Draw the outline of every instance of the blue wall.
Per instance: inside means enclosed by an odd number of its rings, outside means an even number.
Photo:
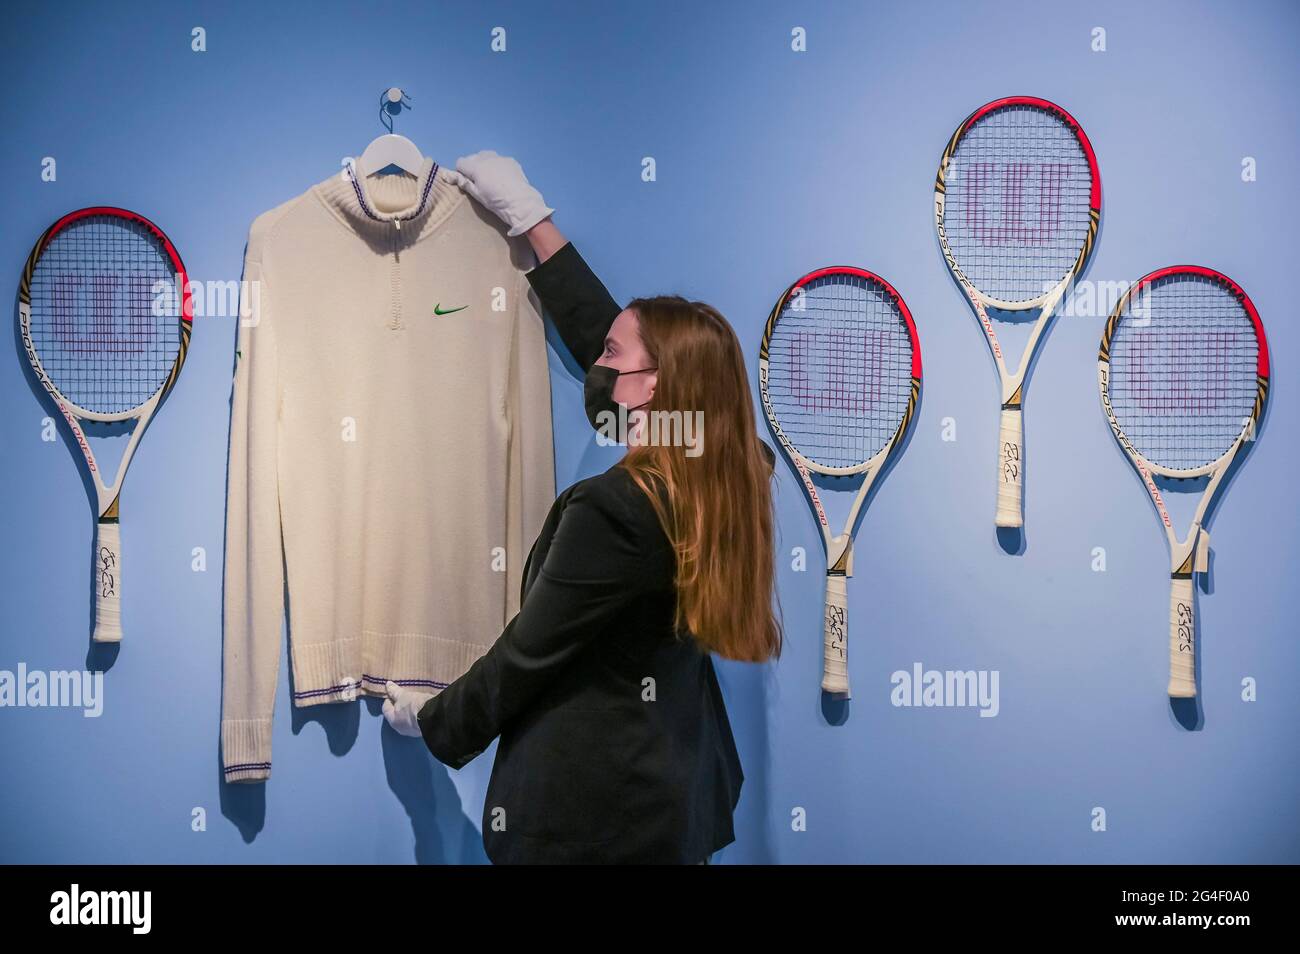
[[[826,708],[819,692],[822,565],[815,525],[790,469],[780,465],[781,591],[789,643],[779,664],[719,666],[747,777],[728,862],[1300,862],[1296,737],[1300,651],[1295,619],[1297,406],[1289,375],[1296,353],[1293,214],[1297,9],[1293,3],[1104,3],[644,4],[305,4],[7,4],[0,20],[4,291],[12,302],[30,243],[64,210],[108,202],[143,211],[168,231],[198,281],[237,280],[251,220],[327,176],[378,133],[377,95],[395,83],[415,97],[396,127],[443,164],[483,147],[517,156],[617,298],[673,290],[716,303],[756,355],[761,324],[776,295],[797,276],[822,264],[857,263],[885,275],[909,301],[920,330],[927,374],[915,435],[864,517],[850,590],[852,703]],[[218,763],[224,478],[234,319],[197,319],[185,374],[143,443],[123,493],[126,640],[114,654],[89,648],[89,510],[70,449],[41,440],[41,419],[53,413],[29,388],[18,346],[0,364],[2,670],[108,667],[102,718],[66,709],[0,709],[0,861],[484,861],[477,829],[492,751],[456,774],[386,728],[374,703],[291,711],[282,665],[270,784],[223,788]],[[1202,698],[1189,727],[1167,700],[1167,553],[1155,510],[1106,429],[1095,386],[1101,316],[1059,318],[1036,367],[1027,400],[1027,526],[1023,553],[1005,554],[993,529],[997,386],[983,337],[941,261],[932,224],[932,180],[945,139],[975,105],[1016,92],[1062,102],[1088,130],[1102,166],[1105,223],[1089,279],[1130,280],[1166,263],[1214,265],[1248,289],[1269,328],[1275,370],[1271,414],[1215,518],[1212,594],[1201,593]],[[933,669],[998,670],[1001,711],[892,706],[890,674],[918,663]],[[552,354],[559,485],[609,465],[582,418],[580,384]],[[493,26],[508,28],[508,53],[489,52]],[[808,29],[808,53],[789,51],[793,26]],[[640,181],[641,157],[657,158],[658,181]],[[1242,157],[1257,158],[1258,182],[1241,181]],[[208,52],[190,52],[193,27],[206,28]],[[792,548],[808,548],[808,571],[790,569]],[[58,159],[57,183],[39,178],[45,156]],[[1194,498],[1176,494],[1176,520],[1188,520]],[[191,571],[193,548],[207,548],[207,572]],[[1258,702],[1241,701],[1243,679],[1258,680]],[[1095,26],[1107,29],[1107,52],[1090,49]],[[207,809],[207,831],[191,831],[193,809]],[[1106,572],[1093,572],[1093,548],[1106,548]],[[1091,830],[1093,809],[1105,809],[1107,831]],[[808,830],[792,832],[792,811],[803,808]],[[944,419],[955,419],[957,441],[941,440]]]

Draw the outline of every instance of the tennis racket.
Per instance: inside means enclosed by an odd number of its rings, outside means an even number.
[[[1023,526],[1023,408],[1025,377],[1041,337],[1060,299],[1083,269],[1094,245],[1100,221],[1101,187],[1095,155],[1083,130],[1066,111],[1043,99],[1012,96],[989,103],[974,112],[955,130],[942,155],[935,185],[935,213],[939,243],[948,266],[972,304],[995,360],[1001,384],[1002,405],[997,466],[997,527]],[[990,316],[1022,321],[1037,310],[1037,316],[1016,372],[1010,372]]]
[[[799,474],[821,527],[827,562],[822,690],[849,697],[847,664],[847,577],[852,576],[852,544],[855,524],[872,484],[900,443],[918,402],[921,380],[921,354],[914,323],[904,300],[887,282],[867,270],[831,266],[803,276],[780,296],[766,323],[758,360],[761,398],[769,424]],[[811,474],[864,478],[842,532],[834,535]]]
[[[122,639],[120,604],[122,576],[119,497],[122,481],[140,439],[159,404],[177,380],[191,336],[192,307],[183,264],[171,241],[152,222],[133,212],[106,206],[73,211],[54,223],[38,240],[24,267],[19,287],[19,321],[24,348],[35,374],[58,407],[82,451],[97,493],[97,522],[94,554],[96,610],[93,640],[116,643]],[[112,484],[106,484],[80,422],[136,422]]]
[[[1123,295],[1108,320],[1100,345],[1098,372],[1102,405],[1115,437],[1141,477],[1163,522],[1171,553],[1170,650],[1170,697],[1195,697],[1195,631],[1194,574],[1208,569],[1209,534],[1201,525],[1222,478],[1245,442],[1252,440],[1263,413],[1269,382],[1268,350],[1263,325],[1251,300],[1235,282],[1214,270],[1197,266],[1174,266],[1150,273]],[[1175,479],[1208,478],[1187,536],[1179,541],[1155,478]]]

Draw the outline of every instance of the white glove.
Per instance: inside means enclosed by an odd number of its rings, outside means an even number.
[[[418,722],[418,712],[433,694],[404,688],[389,680],[386,684],[387,698],[382,706],[384,716],[393,729],[403,736],[414,737],[423,737]]]
[[[540,192],[529,183],[520,165],[515,159],[498,155],[495,151],[486,150],[458,159],[456,166],[458,183],[476,200],[499,217],[509,228],[508,234],[513,237],[522,234],[552,214],[554,210],[547,207]]]

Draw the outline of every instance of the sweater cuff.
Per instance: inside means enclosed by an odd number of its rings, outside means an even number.
[[[223,772],[224,782],[260,782],[269,778],[271,763],[271,720],[223,720],[221,725]]]

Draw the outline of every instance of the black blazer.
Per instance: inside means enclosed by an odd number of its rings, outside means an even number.
[[[483,812],[483,842],[494,863],[695,863],[734,840],[732,817],[744,777],[712,661],[688,634],[675,633],[675,556],[649,501],[619,465],[567,489],[554,503],[525,566],[520,610],[491,648],[465,674],[421,707],[418,720],[428,749],[443,763],[459,769],[501,736]],[[620,309],[570,244],[528,274],[530,281],[576,360],[588,369],[602,353],[604,337]]]

